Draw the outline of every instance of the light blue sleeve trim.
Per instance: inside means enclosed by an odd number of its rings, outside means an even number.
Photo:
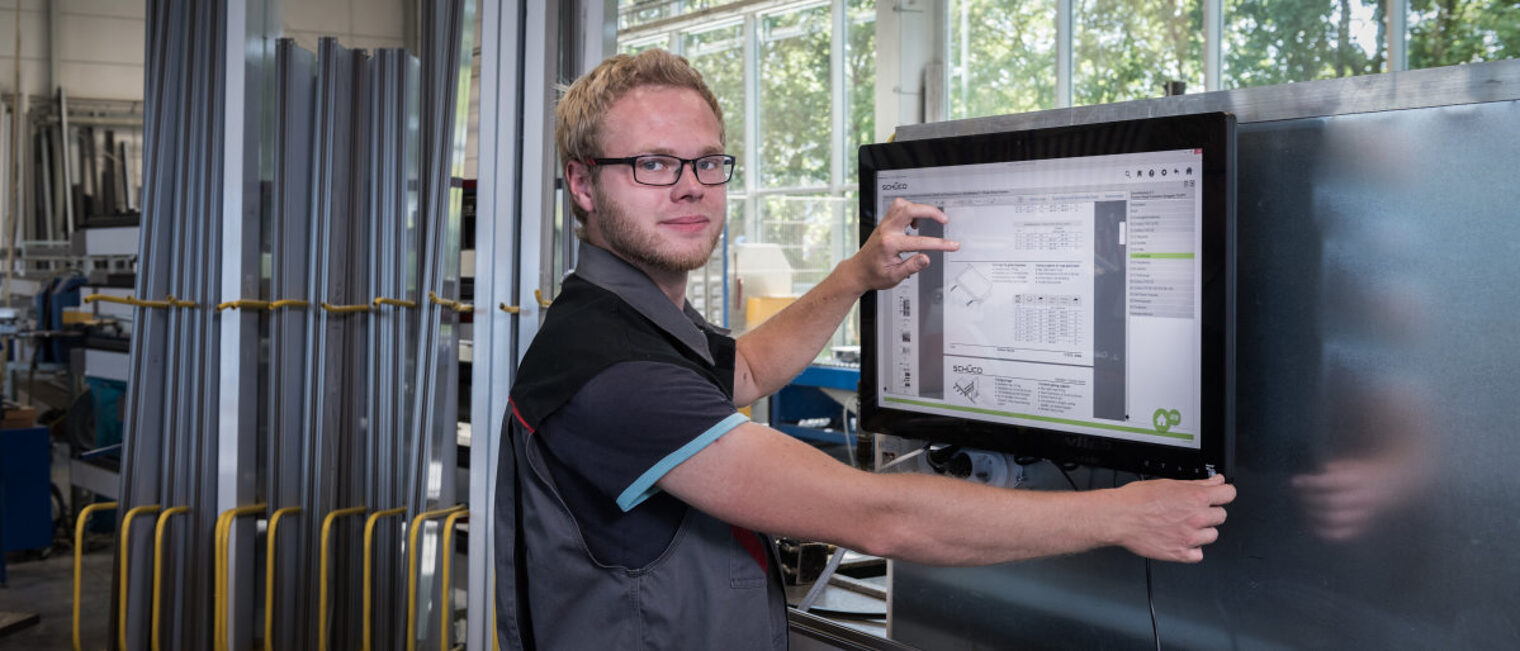
[[[656,482],[672,469],[697,453],[716,440],[736,427],[750,420],[746,415],[736,412],[713,426],[652,466],[641,475],[618,496],[617,503],[622,511],[627,512],[659,492]]]

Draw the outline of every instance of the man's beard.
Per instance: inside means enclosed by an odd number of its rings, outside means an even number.
[[[709,260],[721,236],[721,229],[714,232],[708,245],[699,251],[666,252],[661,250],[660,240],[654,233],[641,232],[622,206],[600,191],[599,187],[593,184],[593,197],[598,210],[599,229],[609,249],[620,256],[638,265],[661,271],[685,273],[703,267]]]

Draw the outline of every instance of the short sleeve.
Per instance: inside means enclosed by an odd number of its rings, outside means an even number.
[[[599,373],[540,429],[541,442],[557,460],[626,513],[659,491],[655,484],[669,471],[748,419],[721,390],[693,369],[667,362],[621,362]]]

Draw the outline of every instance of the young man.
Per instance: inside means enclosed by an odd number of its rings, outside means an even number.
[[[1079,493],[1006,490],[924,475],[876,475],[851,468],[790,437],[749,420],[737,410],[788,383],[817,354],[863,292],[891,287],[930,264],[923,252],[956,250],[957,242],[905,234],[913,219],[947,220],[936,208],[898,200],[860,251],[797,302],[736,341],[706,322],[684,302],[687,273],[707,262],[722,232],[733,158],[725,155],[721,109],[699,75],[681,59],[661,50],[613,57],[575,83],[557,107],[557,139],[582,239],[577,270],[565,282],[519,371],[506,429],[497,512],[498,625],[506,648],[585,649],[599,648],[785,649],[787,641],[785,606],[768,539],[755,531],[831,542],[868,553],[932,564],[988,564],[1118,545],[1150,558],[1189,562],[1200,561],[1235,493],[1220,477],[1199,481],[1150,481]]]

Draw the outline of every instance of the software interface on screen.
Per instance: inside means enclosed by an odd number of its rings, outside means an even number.
[[[1198,179],[1202,171],[1202,150],[1190,149],[1090,157],[878,171],[878,216],[898,197],[942,208],[949,224],[919,220],[917,233],[959,241],[959,251],[935,255],[929,268],[879,295],[877,303],[878,380],[882,407],[1045,428],[1195,449],[1199,448],[1200,384],[1202,202]]]

